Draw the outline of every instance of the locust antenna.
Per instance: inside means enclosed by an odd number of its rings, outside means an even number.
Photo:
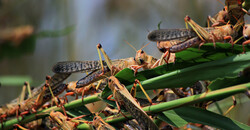
[[[242,25],[246,22],[242,22],[238,23],[238,21],[234,27],[234,29],[238,27],[239,26],[244,26]]]
[[[224,5],[221,0],[217,0],[218,2],[224,6]]]
[[[135,50],[135,52],[137,52],[136,48],[129,43],[128,41],[124,40],[127,44]]]
[[[103,75],[101,76],[104,76],[105,78],[109,78],[109,76]]]
[[[141,47],[143,48],[139,49],[141,50],[147,46],[148,46],[150,42],[149,43]]]

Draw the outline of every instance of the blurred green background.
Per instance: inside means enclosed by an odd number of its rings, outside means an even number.
[[[0,91],[0,104],[3,104],[17,97],[20,93],[24,81],[29,81],[32,86],[37,86],[43,83],[46,75],[53,75],[51,69],[54,64],[59,61],[78,60],[98,60],[96,45],[101,43],[109,56],[113,59],[131,57],[135,55],[135,51],[123,41],[126,40],[138,49],[149,42],[147,35],[149,31],[157,29],[157,24],[162,20],[161,28],[185,28],[184,18],[187,14],[198,23],[203,26],[205,26],[207,16],[216,14],[224,6],[216,0],[194,0],[190,1],[178,0],[148,0],[140,1],[128,0],[124,1],[110,0],[94,0],[90,1],[84,0],[42,0],[44,1],[36,0],[31,1],[29,0],[16,1],[0,0],[0,32],[5,29],[25,25],[31,25],[34,29],[34,33],[26,38],[19,46],[14,46],[8,42],[0,42],[0,80],[1,84]],[[159,58],[161,54],[156,47],[155,43],[150,43],[144,50],[149,54]],[[66,82],[80,79],[85,74],[73,74]],[[249,20],[246,15],[246,20]]]

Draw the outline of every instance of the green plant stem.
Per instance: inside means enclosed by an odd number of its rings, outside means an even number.
[[[145,107],[142,109],[148,113],[156,113],[172,109],[179,107],[198,103],[206,101],[209,101],[220,100],[235,94],[240,93],[246,92],[249,88],[250,90],[250,83],[246,83],[246,84],[237,85],[235,86],[222,89],[206,93],[198,94],[200,95],[195,95],[179,99],[154,105],[146,107]],[[118,115],[113,115],[115,116],[110,116],[106,118],[106,122],[111,123],[116,123],[118,122],[127,120],[126,118],[121,115],[117,116]],[[127,112],[125,113],[124,113],[128,119],[132,119],[132,116]]]
[[[38,119],[43,118],[47,116],[49,116],[49,112],[53,110],[56,111],[62,111],[61,107],[53,106],[55,107],[51,107],[44,110],[38,111],[37,113],[28,115],[29,116],[24,116],[23,120],[21,116],[20,118],[19,116],[18,121],[16,117],[15,119],[9,120],[3,123],[4,127],[4,129],[10,129],[12,128],[14,124],[22,124]],[[75,107],[79,108],[86,104],[98,101],[102,100],[101,99],[99,94],[98,94],[96,95],[95,95],[84,98],[83,102],[82,103],[82,99],[75,100],[69,103],[64,105],[65,109],[69,110],[67,109],[77,108]],[[0,124],[0,129],[3,129],[2,124]],[[84,129],[86,126],[87,125],[84,125]]]

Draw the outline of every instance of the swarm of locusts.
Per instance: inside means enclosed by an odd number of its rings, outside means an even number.
[[[111,60],[105,52],[101,44],[97,44],[97,49],[100,60],[95,61],[64,61],[56,63],[52,68],[52,72],[56,73],[52,76],[46,76],[46,80],[42,85],[31,90],[29,83],[25,82],[20,96],[12,101],[0,107],[0,121],[1,129],[37,129],[41,128],[54,129],[77,129],[79,125],[86,124],[91,129],[145,129],[155,130],[160,129],[176,129],[165,121],[160,124],[155,122],[157,118],[154,113],[144,111],[143,107],[153,107],[161,103],[202,93],[207,93],[206,87],[211,82],[205,81],[199,81],[204,84],[199,83],[188,88],[167,88],[155,90],[153,96],[147,94],[141,83],[136,77],[139,69],[145,70],[154,68],[166,64],[175,62],[175,53],[180,52],[194,46],[202,47],[205,43],[213,43],[216,50],[216,42],[224,42],[232,45],[241,44],[243,48],[243,53],[245,53],[245,45],[249,44],[250,29],[250,25],[246,24],[244,20],[244,15],[249,13],[242,6],[244,0],[226,0],[224,8],[213,17],[208,16],[208,27],[203,27],[199,25],[188,16],[184,18],[186,25],[186,29],[161,29],[150,31],[147,37],[151,41],[156,42],[157,48],[163,53],[160,59],[151,56],[142,50],[145,46],[136,51],[135,57]],[[79,100],[83,105],[88,103],[84,99],[91,95],[98,95],[105,89],[109,89],[110,95],[105,100],[100,96],[97,97],[103,101],[101,107],[96,111],[91,110],[91,107],[86,107],[90,113],[81,112],[77,114],[71,113],[68,111],[75,108],[66,107],[69,101],[69,96],[75,96],[75,100],[70,102],[78,101],[78,96],[82,97]],[[125,68],[133,69],[135,78],[133,86],[129,91],[116,75]],[[86,73],[86,76],[78,80],[70,82],[63,82],[73,73],[79,73],[77,72]],[[122,117],[126,120],[119,124],[113,123],[109,124],[110,117]],[[145,99],[136,98],[137,86],[143,93]],[[206,109],[211,102],[205,102],[196,107]],[[249,77],[249,67],[241,75]],[[35,114],[34,121],[27,121],[26,118]],[[205,127],[204,125],[194,124],[188,124],[198,127]],[[14,120],[18,123],[14,123],[8,126],[10,120]],[[226,114],[232,109],[236,102],[234,104],[225,114]],[[94,120],[86,120],[86,117],[90,117]],[[107,103],[108,101],[113,102],[113,106]],[[102,61],[101,53],[105,59]],[[95,107],[94,102],[92,107]]]

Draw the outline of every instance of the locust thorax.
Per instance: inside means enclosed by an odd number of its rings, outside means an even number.
[[[223,27],[224,31],[223,31],[225,34],[225,36],[233,35],[235,32],[235,31],[232,25],[228,24],[230,25],[225,25],[224,29]]]
[[[73,82],[68,83],[67,88],[69,90],[75,90],[77,81],[73,81]]]
[[[170,42],[171,41],[157,41],[157,48],[163,53],[165,53],[167,50],[168,49],[172,46]]]
[[[223,40],[225,36],[229,36],[236,37],[233,35],[236,35],[236,33],[232,25],[228,24],[229,25],[220,26],[222,27],[217,27],[217,29],[216,30],[212,32],[212,36],[216,37],[218,40]]]
[[[148,55],[142,50],[138,50],[136,53],[135,60],[138,65],[142,65],[143,64],[147,61],[148,57]]]

